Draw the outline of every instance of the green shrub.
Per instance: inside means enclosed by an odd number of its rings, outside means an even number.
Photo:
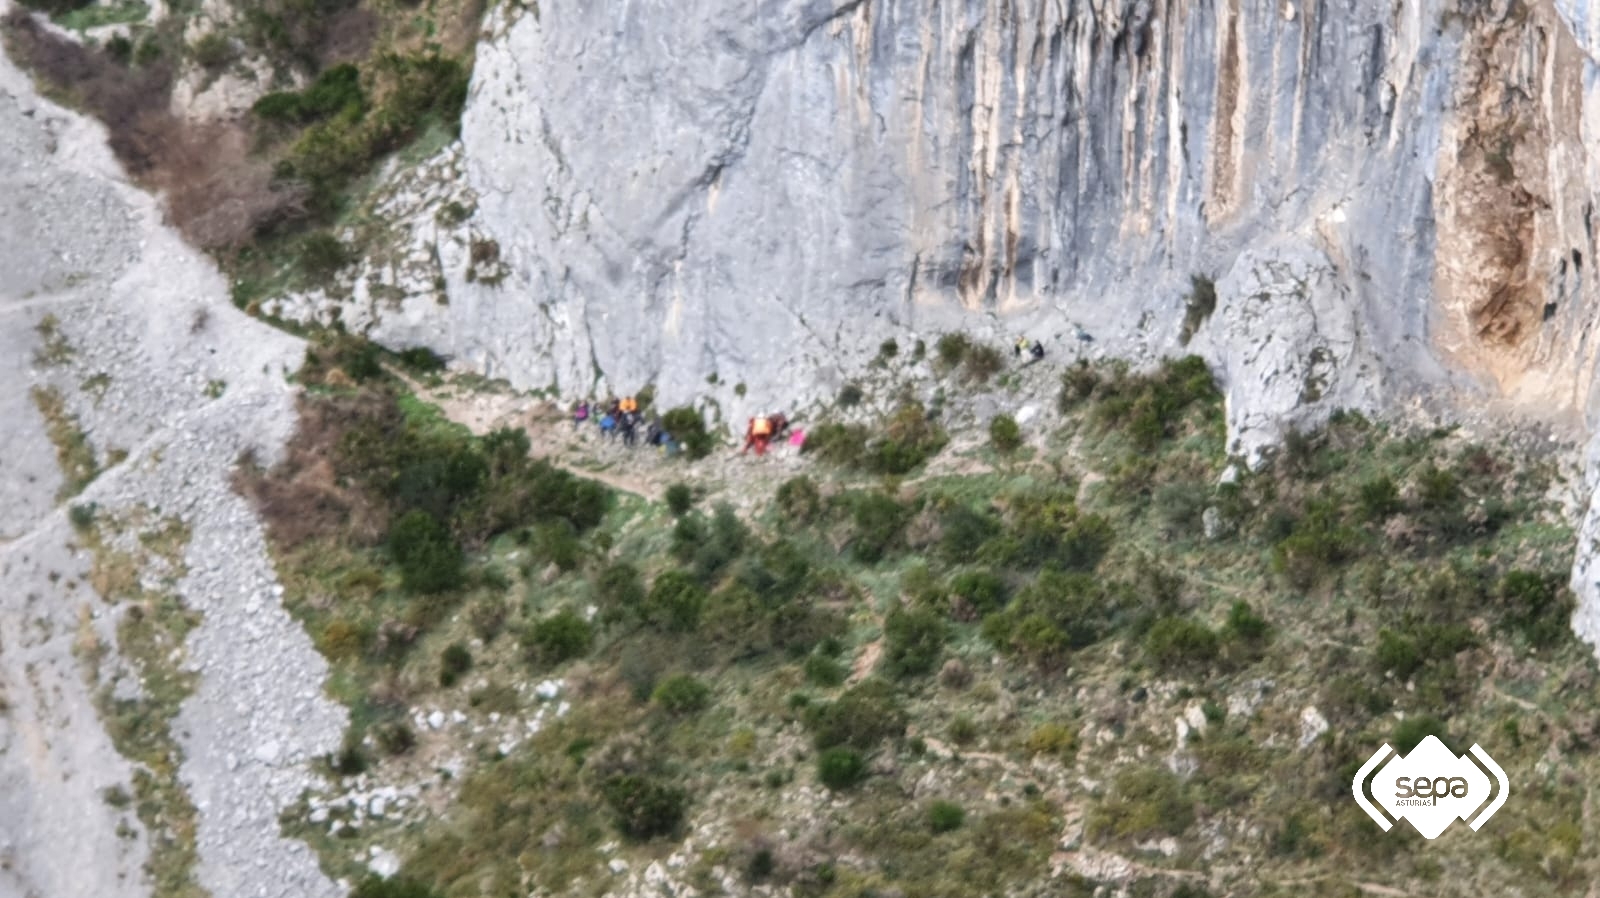
[[[1219,641],[1216,633],[1199,622],[1177,617],[1167,617],[1158,620],[1152,625],[1145,638],[1145,650],[1155,664],[1165,670],[1199,667],[1209,663],[1218,655]]]
[[[354,65],[344,64],[326,69],[305,91],[268,93],[257,100],[251,110],[259,117],[271,121],[290,124],[304,124],[338,114],[351,119],[359,118],[365,110],[365,97],[360,85],[360,73]]]
[[[404,876],[397,876],[385,878],[370,874],[359,882],[351,894],[350,898],[442,898],[441,894],[417,880]]]
[[[1057,403],[1058,411],[1065,414],[1093,396],[1101,382],[1100,374],[1085,360],[1080,360],[1063,372],[1061,379],[1061,387]]]
[[[959,563],[967,561],[976,556],[982,546],[1001,531],[1000,523],[989,514],[975,510],[963,503],[956,503],[949,506],[940,517],[938,557],[947,563]]]
[[[583,556],[583,546],[575,529],[565,518],[534,525],[531,532],[532,541],[531,550],[534,558],[547,564],[554,564],[560,570],[566,572],[575,570],[580,566]]]
[[[695,713],[703,710],[710,705],[711,693],[709,687],[688,674],[680,673],[669,677],[659,683],[652,694],[652,701],[670,713],[681,715]]]
[[[1191,289],[1185,301],[1185,315],[1180,334],[1180,344],[1186,346],[1195,334],[1214,312],[1217,299],[1213,279],[1194,273],[1191,277]]]
[[[232,42],[225,34],[214,31],[201,36],[190,47],[192,57],[197,64],[208,71],[215,72],[225,67],[234,61],[237,54]]]
[[[408,753],[416,744],[416,735],[404,721],[398,721],[379,726],[374,731],[374,738],[380,750],[391,757]]]
[[[1358,489],[1358,506],[1364,520],[1376,523],[1382,522],[1402,508],[1398,488],[1392,479],[1387,476],[1379,476],[1361,484]]]
[[[461,676],[470,670],[473,663],[473,659],[467,647],[461,643],[452,643],[441,652],[439,683],[441,687],[450,688],[454,686]]]
[[[530,626],[523,637],[524,647],[528,650],[532,660],[543,665],[555,665],[587,654],[593,639],[593,631],[588,622],[570,608],[565,608],[555,614],[538,621]]]
[[[959,804],[945,800],[935,800],[928,805],[926,815],[928,827],[935,835],[954,831],[963,825],[965,818],[965,812]]]
[[[932,671],[940,658],[948,631],[943,619],[930,610],[895,608],[886,616],[884,628],[884,650],[881,663],[888,674],[898,678],[921,676]]]
[[[987,570],[969,570],[957,574],[950,580],[948,588],[953,614],[959,618],[983,617],[1001,609],[1008,599],[1009,589],[1005,579]]]
[[[820,513],[822,506],[821,494],[814,482],[807,475],[799,475],[784,482],[776,492],[775,500],[779,510],[786,520],[803,524],[813,522]]]
[[[327,279],[352,262],[352,255],[343,242],[331,233],[324,231],[317,231],[301,239],[299,251],[299,266],[304,275],[314,280]]]
[[[706,593],[693,576],[682,570],[670,570],[659,575],[649,590],[642,608],[642,615],[646,621],[659,629],[676,632],[690,632],[696,627],[707,599]]]
[[[819,780],[830,790],[841,791],[859,784],[867,776],[867,763],[859,752],[843,747],[835,747],[824,750],[818,755],[817,764]]]
[[[1090,811],[1087,828],[1094,837],[1134,840],[1164,835],[1179,836],[1194,822],[1194,806],[1182,781],[1164,767],[1154,766],[1126,770],[1117,775],[1111,794]]]
[[[826,688],[837,687],[845,681],[849,671],[837,660],[824,654],[811,654],[807,659],[803,668],[808,682]]]
[[[1165,360],[1157,370],[1146,375],[1132,376],[1120,372],[1115,379],[1096,383],[1092,389],[1098,399],[1090,417],[1101,429],[1120,429],[1138,451],[1151,453],[1163,441],[1175,435],[1186,411],[1193,406],[1200,405],[1213,415],[1219,410],[1221,396],[1204,361],[1192,355],[1178,360]],[[1070,398],[1064,385],[1062,402],[1068,409],[1078,401]]]
[[[963,355],[963,375],[969,381],[981,384],[985,384],[1004,367],[1004,358],[1001,352],[992,346],[984,343],[970,343]]]
[[[1078,744],[1078,735],[1076,730],[1064,724],[1054,723],[1045,723],[1036,727],[1024,740],[1023,747],[1030,756],[1042,755],[1052,757],[1064,763],[1071,761],[1076,752]]]
[[[882,342],[879,349],[878,358],[884,360],[892,359],[897,356],[899,349],[897,341],[891,338]]]
[[[464,562],[461,550],[445,525],[432,515],[421,510],[405,513],[391,529],[388,538],[388,549],[400,568],[404,587],[409,592],[421,594],[435,594],[453,589],[461,583]]]
[[[1247,602],[1239,599],[1230,608],[1225,629],[1229,638],[1252,642],[1264,640],[1269,632],[1269,625],[1265,619],[1251,608]]]
[[[445,360],[432,350],[426,347],[413,347],[402,350],[397,354],[397,358],[401,365],[414,372],[423,374],[434,373],[445,370],[446,365]],[[520,429],[510,431],[522,436],[525,443],[527,439],[526,432]],[[523,451],[523,455],[527,455],[527,447]]]
[[[620,774],[609,778],[601,786],[601,794],[613,813],[617,828],[626,838],[642,840],[671,835],[682,824],[688,805],[688,794],[683,790],[642,775]]]
[[[675,483],[667,488],[664,495],[665,502],[673,515],[680,517],[687,513],[693,505],[694,498],[692,490],[686,483]]]
[[[671,434],[692,461],[703,458],[712,453],[716,443],[714,436],[707,430],[704,417],[700,411],[692,407],[684,406],[668,410],[662,417],[662,426],[665,431]]]
[[[80,533],[88,533],[94,526],[96,521],[98,509],[95,503],[77,504],[70,506],[68,514],[69,520],[74,529]]]
[[[957,714],[946,727],[946,736],[953,743],[959,746],[968,746],[977,741],[980,731],[977,723],[967,714]]]
[[[825,463],[848,468],[859,468],[865,465],[868,432],[864,426],[833,423],[822,423],[808,431],[802,450],[804,454],[814,455]]]
[[[998,414],[990,420],[988,429],[990,441],[996,450],[1005,453],[1012,453],[1021,446],[1022,440],[1020,428],[1014,418],[1006,414]]]
[[[853,381],[842,385],[836,399],[837,404],[842,408],[851,408],[860,404],[864,398],[863,389]]]
[[[816,747],[820,750],[839,746],[847,746],[863,751],[869,750],[885,739],[897,739],[903,735],[908,718],[889,685],[879,679],[869,679],[845,691],[832,703],[812,705],[807,711],[805,722],[812,733]]]
[[[863,493],[856,496],[852,505],[852,534],[851,547],[852,555],[861,562],[872,564],[882,560],[903,544],[903,532],[909,516],[908,511],[892,498],[881,493]]]
[[[619,621],[639,613],[647,598],[647,591],[638,569],[626,561],[617,561],[603,569],[595,580],[595,594],[601,619],[608,622]]]
[[[1512,569],[1502,577],[1495,590],[1495,598],[1505,624],[1523,636],[1532,646],[1545,647],[1556,644],[1570,635],[1569,618],[1573,602],[1570,594],[1558,576]]]
[[[936,357],[941,367],[946,371],[954,369],[963,362],[971,343],[965,335],[958,333],[948,333],[941,336],[936,343],[935,348]]]

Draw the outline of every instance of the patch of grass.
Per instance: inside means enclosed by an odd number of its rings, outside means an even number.
[[[46,421],[46,434],[56,449],[57,464],[62,474],[63,482],[56,495],[57,502],[64,502],[81,493],[100,473],[94,451],[76,418],[67,409],[62,395],[53,387],[34,387],[31,392],[34,404]]]
[[[35,365],[41,367],[51,367],[63,365],[71,361],[76,352],[62,331],[60,323],[54,314],[47,313],[34,328],[41,340],[40,346],[36,349],[33,357]]]

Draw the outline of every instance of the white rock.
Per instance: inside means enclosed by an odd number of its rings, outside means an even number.
[[[427,721],[428,725],[431,729],[438,730],[444,727],[446,720],[446,716],[444,712],[440,710],[436,710],[428,714]]]
[[[1315,706],[1308,706],[1302,710],[1299,718],[1300,724],[1299,747],[1303,749],[1308,747],[1329,729],[1329,723]]]

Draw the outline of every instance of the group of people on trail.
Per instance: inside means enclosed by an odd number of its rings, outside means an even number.
[[[648,425],[644,424],[637,397],[630,396],[619,399],[614,398],[604,405],[581,399],[573,406],[574,430],[579,428],[598,414],[597,424],[603,438],[609,440],[620,436],[623,445],[631,447],[637,445],[642,424],[645,428],[644,441],[646,445],[662,447],[668,454],[676,454],[678,447],[676,440],[662,426],[659,416],[652,415]]]
[[[756,416],[749,419],[744,444],[740,451],[741,456],[754,447],[757,457],[764,456],[771,443],[787,436],[791,428],[791,424],[783,413]]]
[[[1030,342],[1026,336],[1020,336],[1014,345],[1014,355],[1020,358],[1026,353],[1030,359],[1029,364],[1042,360],[1045,354],[1045,350],[1041,342],[1037,340]]]

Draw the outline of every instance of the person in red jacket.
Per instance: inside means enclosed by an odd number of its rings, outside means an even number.
[[[746,441],[740,452],[742,456],[753,446],[758,457],[764,455],[769,445],[773,435],[773,425],[771,419],[765,415],[751,418],[747,427]]]

